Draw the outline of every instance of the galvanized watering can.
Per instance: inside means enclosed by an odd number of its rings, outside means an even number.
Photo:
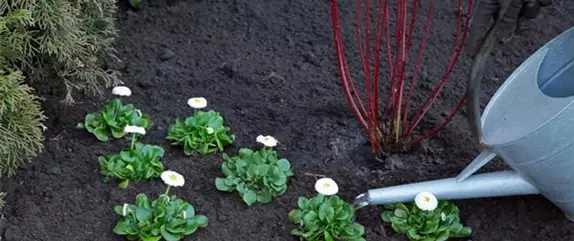
[[[481,117],[482,137],[480,141],[484,149],[457,177],[370,190],[358,196],[354,204],[358,208],[368,205],[379,205],[403,202],[412,202],[416,194],[425,191],[434,193],[438,199],[447,200],[522,195],[542,194],[564,212],[569,219],[574,221],[574,27],[555,38],[539,49],[518,67],[498,90],[489,102]],[[472,175],[476,171],[497,156],[501,158],[514,170]]]

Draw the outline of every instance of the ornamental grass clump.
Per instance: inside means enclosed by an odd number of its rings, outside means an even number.
[[[284,194],[287,190],[289,178],[293,176],[293,171],[290,163],[287,159],[278,157],[277,152],[273,149],[278,143],[276,139],[271,136],[257,136],[256,141],[261,143],[265,146],[257,151],[246,148],[239,149],[239,155],[231,157],[224,153],[223,156],[224,161],[221,168],[225,178],[215,178],[215,185],[218,190],[228,192],[237,191],[240,195],[245,203],[250,206],[257,202],[262,203],[269,203],[276,197]]]
[[[120,179],[120,183],[117,185],[121,188],[126,188],[130,181],[143,181],[158,177],[164,171],[164,167],[160,160],[164,155],[164,149],[160,146],[144,144],[136,142],[138,135],[145,135],[145,129],[142,127],[128,125],[123,132],[132,134],[132,141],[129,149],[116,154],[110,155],[106,157],[102,156],[98,157],[98,161],[101,169],[101,174],[105,176],[107,181],[108,178]]]
[[[152,126],[151,116],[144,114],[132,104],[124,104],[121,99],[116,98],[104,106],[102,110],[98,112],[92,113],[86,115],[83,122],[77,124],[76,128],[80,129],[84,129],[93,134],[99,141],[108,141],[113,138],[123,138],[127,133],[123,130],[128,126],[139,126],[148,131]],[[124,86],[117,86],[112,91],[113,94],[119,96],[131,96],[131,90]]]
[[[127,240],[150,241],[157,241],[163,239],[169,241],[173,241],[182,240],[184,237],[192,234],[200,228],[204,228],[208,226],[209,219],[203,215],[197,215],[193,206],[189,203],[181,199],[174,195],[169,196],[170,187],[182,187],[185,183],[184,177],[178,173],[173,171],[164,171],[161,175],[162,179],[167,186],[166,192],[162,194],[156,199],[152,200],[145,194],[140,193],[136,197],[135,204],[126,203],[122,205],[115,206],[114,211],[121,217],[112,231],[119,235],[125,236]]]
[[[193,114],[182,121],[178,117],[168,128],[167,138],[173,146],[183,146],[185,155],[203,155],[216,153],[218,151],[223,151],[225,147],[231,144],[235,138],[234,134],[229,135],[228,132],[231,128],[224,126],[224,120],[220,113],[211,110],[206,112],[198,110],[207,107],[207,100],[202,97],[196,97],[188,99],[187,104],[194,109]]]
[[[461,224],[459,216],[459,209],[453,204],[447,201],[439,201],[432,193],[424,192],[418,194],[415,198],[415,203],[406,205],[402,204],[389,205],[385,206],[385,210],[382,214],[382,220],[386,222],[391,223],[393,230],[401,234],[406,234],[410,241],[444,241],[450,238],[461,238],[470,236],[472,229]]]
[[[338,0],[331,0],[331,13],[337,62],[341,80],[341,85],[347,100],[360,125],[367,136],[374,152],[379,154],[402,151],[431,136],[450,122],[466,100],[466,95],[462,95],[459,101],[441,124],[421,136],[415,137],[414,132],[441,93],[460,56],[468,35],[474,0],[466,0],[466,11],[463,0],[457,0],[458,12],[453,34],[452,51],[443,73],[422,104],[416,108],[412,100],[418,90],[417,84],[425,58],[424,54],[432,23],[436,0],[422,1],[415,1],[409,6],[410,1],[402,0],[395,1],[395,7],[389,0],[367,1],[356,0],[356,15],[352,18],[356,20],[356,41],[364,84],[360,87],[353,79],[355,75],[351,73],[352,68],[347,61],[339,17]],[[422,37],[416,52],[412,53],[417,15],[422,10],[427,12],[423,26]],[[379,99],[383,94],[380,88],[384,77],[389,83],[384,103]],[[409,63],[410,54],[416,54],[416,60]],[[381,70],[381,66],[386,66],[388,74]],[[411,75],[407,74],[407,68],[412,66]],[[390,17],[395,8],[394,18]],[[395,37],[394,42],[391,36]]]
[[[300,238],[300,240],[313,241],[365,241],[364,235],[365,231],[363,226],[353,221],[355,214],[355,210],[351,205],[340,198],[336,195],[339,189],[337,183],[330,178],[321,178],[315,184],[315,188],[319,194],[311,198],[299,197],[298,202],[298,208],[290,211],[289,216],[290,221],[299,227],[292,230],[291,234]]]

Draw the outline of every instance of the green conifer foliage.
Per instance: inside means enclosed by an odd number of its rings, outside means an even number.
[[[11,176],[21,164],[31,161],[42,150],[43,132],[43,121],[46,119],[41,110],[41,107],[37,97],[32,94],[33,89],[22,83],[23,78],[19,72],[5,72],[0,70],[0,176]]]
[[[76,91],[84,91],[94,94],[100,93],[104,89],[120,82],[116,72],[102,69],[104,62],[110,58],[115,58],[112,44],[117,33],[114,15],[116,11],[115,0],[0,0],[0,64],[5,63],[0,69],[7,67],[21,71],[27,76],[27,80],[35,86],[44,86],[52,88],[60,88],[66,91],[66,100],[72,101],[72,93]]]
[[[6,196],[6,193],[2,192],[0,192],[0,215],[5,204],[4,200]]]

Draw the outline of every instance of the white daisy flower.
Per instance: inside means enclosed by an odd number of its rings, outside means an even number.
[[[415,198],[415,203],[419,209],[423,210],[424,211],[432,211],[437,208],[438,204],[438,201],[435,195],[429,192],[422,192],[418,194],[417,194]]]
[[[317,180],[315,184],[315,188],[318,193],[328,196],[334,195],[338,193],[339,189],[337,184],[333,179],[329,178],[322,178],[318,180]]]
[[[126,125],[124,129],[124,132],[127,133],[134,133],[144,135],[146,134],[146,132],[145,128],[137,126]]]
[[[190,98],[187,102],[187,104],[191,107],[195,109],[199,109],[204,108],[207,106],[207,101],[205,98],[201,97],[193,97],[195,98]]]
[[[166,184],[170,186],[176,187],[180,187],[184,185],[185,184],[185,180],[183,176],[177,172],[171,171],[168,170],[161,173],[161,178],[164,182]]]
[[[278,141],[272,136],[267,136],[259,135],[258,137],[257,135],[256,141],[263,144],[264,145],[268,147],[275,147],[278,143]]]
[[[130,89],[128,87],[124,86],[118,86],[113,88],[112,93],[113,95],[122,96],[130,96],[132,93]]]

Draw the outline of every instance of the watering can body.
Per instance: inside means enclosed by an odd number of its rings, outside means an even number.
[[[484,149],[457,177],[371,190],[359,196],[356,202],[358,206],[372,204],[377,205],[412,201],[417,193],[424,191],[432,192],[440,199],[459,199],[534,194],[542,194],[565,212],[567,218],[574,219],[574,28],[571,28],[544,45],[519,66],[504,83],[490,100],[481,118],[482,137],[481,143]],[[473,174],[497,155],[514,170],[482,174]]]

